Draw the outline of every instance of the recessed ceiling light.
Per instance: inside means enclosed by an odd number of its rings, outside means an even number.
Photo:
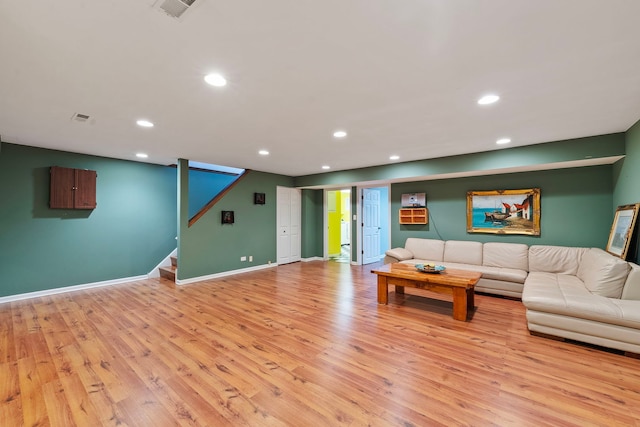
[[[347,136],[347,132],[345,131],[339,130],[334,132],[333,135],[336,138],[343,138]]]
[[[400,157],[397,155],[392,155],[388,158],[391,160],[398,160]]]
[[[482,97],[476,102],[481,105],[486,105],[491,104],[497,102],[500,98],[498,95],[490,94]]]
[[[142,127],[149,127],[149,128],[154,126],[155,125],[151,122],[147,120],[141,119],[142,120],[137,120],[136,124]]]
[[[269,155],[269,151],[265,150],[261,150],[258,152],[259,154],[264,156]]]
[[[507,138],[501,138],[496,141],[496,144],[503,145],[503,144],[507,144],[511,142],[511,139]]]
[[[138,153],[137,152],[136,157],[141,158],[148,158],[148,154],[144,153]]]
[[[322,169],[326,170],[330,169],[330,166],[326,165],[324,165],[323,164]]]
[[[217,87],[221,87],[226,85],[227,83],[226,79],[221,75],[219,74],[213,73],[205,76],[204,80],[210,85]]]

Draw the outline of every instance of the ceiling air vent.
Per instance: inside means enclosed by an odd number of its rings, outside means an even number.
[[[72,120],[75,121],[82,122],[86,122],[89,120],[90,116],[88,115],[79,113],[75,113],[72,117]]]
[[[154,6],[159,10],[174,18],[180,18],[193,4],[196,0],[157,0]]]

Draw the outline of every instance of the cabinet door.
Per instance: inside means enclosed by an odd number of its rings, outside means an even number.
[[[70,168],[66,168],[54,166],[50,170],[51,179],[50,180],[50,208],[63,208],[70,209],[74,207],[75,170]]]
[[[89,170],[75,169],[75,188],[74,208],[79,209],[94,209],[96,206],[96,180],[97,174],[95,171]]]

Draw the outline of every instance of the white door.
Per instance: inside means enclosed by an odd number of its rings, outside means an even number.
[[[363,231],[362,235],[363,241],[363,264],[367,264],[375,262],[380,259],[380,232],[381,228],[380,217],[380,191],[373,189],[363,189],[363,204],[362,208],[363,224],[362,222]]]
[[[300,190],[283,187],[277,187],[277,227],[278,231],[277,246],[277,264],[285,264],[301,260],[301,197]]]

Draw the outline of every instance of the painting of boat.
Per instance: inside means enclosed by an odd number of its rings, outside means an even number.
[[[474,233],[519,234],[540,235],[540,191],[537,187],[533,189],[509,190],[472,191],[467,192],[467,232]]]
[[[511,213],[507,213],[499,211],[495,210],[497,211],[489,212],[485,212],[485,220],[492,221],[503,221],[509,217]]]

